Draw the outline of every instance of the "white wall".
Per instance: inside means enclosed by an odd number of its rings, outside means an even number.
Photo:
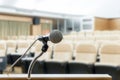
[[[0,5],[10,6],[15,7],[28,9],[33,10],[38,10],[52,12],[60,13],[64,13],[78,15],[89,15],[93,16],[102,17],[111,18],[120,17],[120,0],[0,0]]]

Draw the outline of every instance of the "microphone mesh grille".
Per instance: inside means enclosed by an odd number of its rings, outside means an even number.
[[[56,30],[55,30],[51,32],[49,38],[50,41],[54,43],[59,43],[63,38],[62,33],[60,31]]]

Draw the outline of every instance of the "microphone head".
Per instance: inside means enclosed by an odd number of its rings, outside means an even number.
[[[63,38],[62,33],[60,31],[56,30],[55,30],[51,32],[49,36],[49,40],[54,43],[59,43]]]

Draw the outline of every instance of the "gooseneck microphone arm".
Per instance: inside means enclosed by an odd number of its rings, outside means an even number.
[[[28,80],[31,80],[31,73],[35,63],[37,59],[41,56],[43,56],[41,55],[45,52],[41,52],[39,55],[34,58],[30,64],[28,71]]]
[[[43,43],[42,50],[41,48],[42,52],[41,51],[40,55],[36,56],[32,61],[30,64],[29,68],[28,69],[28,80],[31,80],[31,73],[35,63],[38,58],[44,54],[44,52],[46,52],[48,48],[47,41],[42,41]]]
[[[11,66],[8,70],[7,74],[8,74],[12,71],[11,70],[14,66],[20,59],[24,57],[29,50],[35,43],[38,39],[36,39],[29,47],[22,56],[17,59]]]

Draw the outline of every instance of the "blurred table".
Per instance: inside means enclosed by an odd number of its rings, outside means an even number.
[[[31,74],[31,76],[32,80],[112,80],[111,76],[110,76],[106,74]],[[27,74],[8,74],[10,75],[5,74],[1,74],[0,76],[0,80],[27,80]]]

